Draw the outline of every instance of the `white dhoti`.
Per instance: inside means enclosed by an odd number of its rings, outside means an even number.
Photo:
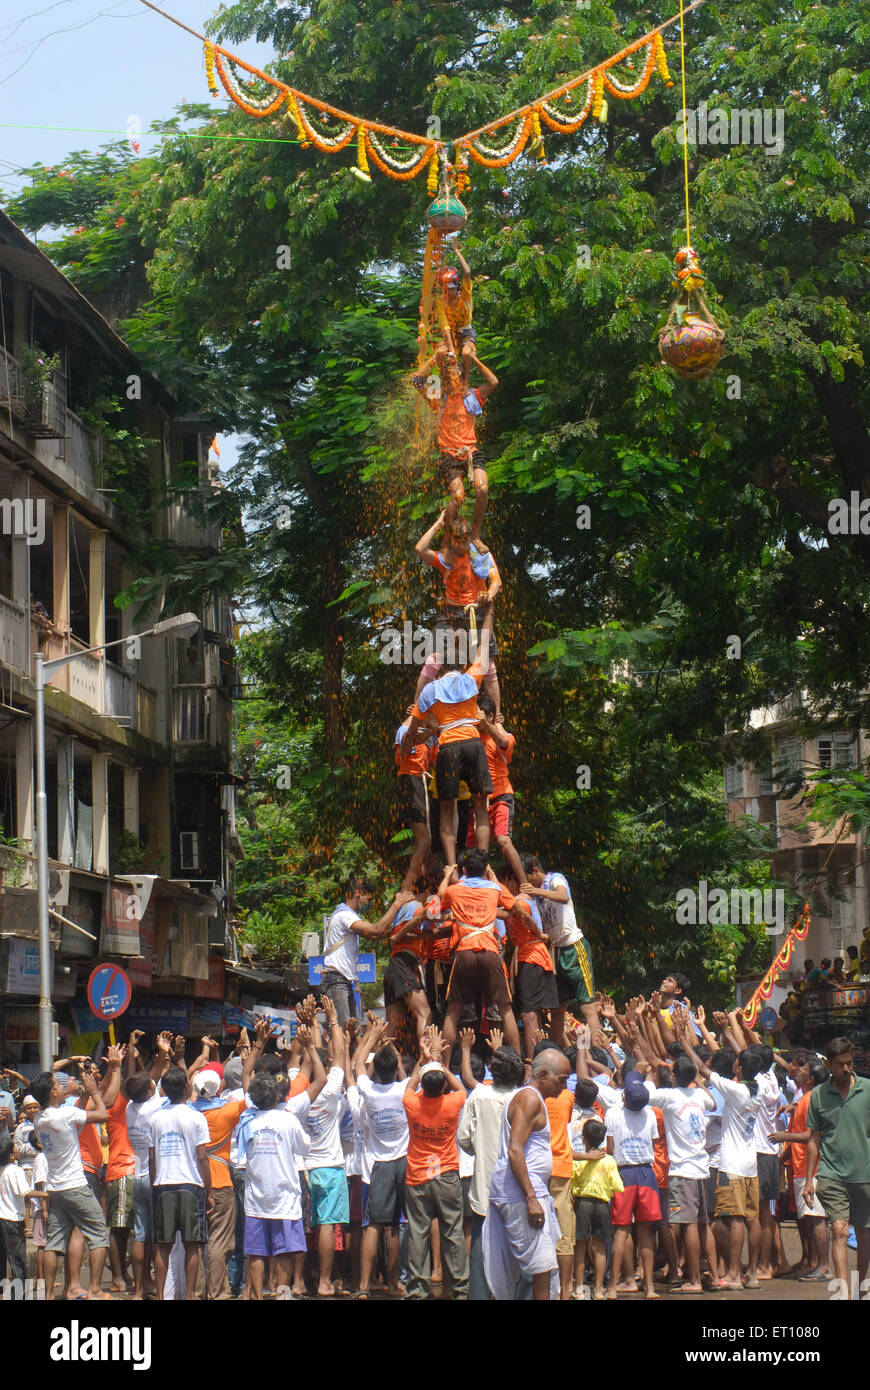
[[[483,1257],[486,1282],[496,1300],[513,1301],[520,1277],[550,1272],[550,1300],[559,1298],[559,1281],[556,1245],[561,1236],[552,1196],[537,1197],[544,1210],[544,1224],[540,1229],[530,1226],[526,1202],[490,1202],[482,1233]]]

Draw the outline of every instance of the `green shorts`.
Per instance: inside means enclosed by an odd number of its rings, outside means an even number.
[[[109,1228],[120,1229],[132,1228],[134,1219],[134,1176],[130,1175],[106,1182],[106,1223]]]
[[[818,1176],[815,1185],[819,1200],[823,1207],[825,1214],[830,1221],[848,1221],[856,1228],[870,1228],[870,1183],[847,1183],[836,1179]]]
[[[560,1006],[573,1003],[580,1005],[595,1003],[595,986],[591,952],[586,938],[582,938],[575,943],[558,949],[555,954],[556,972]]]

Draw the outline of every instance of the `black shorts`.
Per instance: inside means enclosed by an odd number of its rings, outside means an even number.
[[[424,776],[400,772],[397,778],[397,792],[396,807],[398,823],[403,826],[415,823],[427,824],[428,812]]]
[[[412,991],[424,989],[420,976],[418,958],[410,951],[400,951],[391,957],[383,978],[385,1005],[397,1003]]]
[[[510,993],[501,958],[496,952],[484,949],[477,951],[468,949],[456,951],[447,991],[447,1004],[472,1005],[476,1006],[491,1003],[509,1007],[511,1003]]]
[[[465,479],[468,471],[468,462],[466,457],[458,458],[445,452],[439,454],[438,469],[439,478],[444,488],[448,489],[455,478]],[[479,469],[486,473],[486,462],[483,454],[478,448],[471,453],[471,463],[474,469]]]
[[[575,1225],[575,1240],[596,1238],[606,1242],[611,1236],[610,1202],[601,1199],[581,1196],[574,1199]]]
[[[404,1216],[406,1156],[389,1161],[377,1160],[372,1166],[366,1210],[366,1220],[369,1225],[378,1225],[397,1227]]]
[[[476,330],[472,325],[468,325],[459,328],[456,335],[457,343],[460,347],[466,342],[470,342],[476,344],[478,340]]]
[[[437,796],[440,801],[458,799],[460,780],[465,781],[471,793],[490,793],[493,789],[486,754],[481,739],[474,737],[444,744],[439,750],[435,770]]]
[[[778,1198],[780,1189],[781,1166],[778,1155],[758,1152],[757,1157],[757,1172],[759,1184],[759,1196],[761,1200],[773,1201]]]
[[[520,962],[517,968],[515,998],[516,1008],[521,1013],[530,1013],[542,1010],[558,1009],[559,1005],[559,998],[555,972],[532,962]]]
[[[205,1188],[189,1184],[168,1184],[153,1187],[154,1205],[154,1222],[155,1238],[158,1244],[171,1244],[179,1232],[184,1243],[204,1244],[207,1239],[207,1230],[205,1210]]]

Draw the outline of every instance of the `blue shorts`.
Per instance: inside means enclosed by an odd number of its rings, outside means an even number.
[[[310,1227],[333,1224],[348,1224],[350,1220],[348,1185],[344,1166],[314,1168],[307,1171],[310,1194]]]
[[[146,1176],[134,1178],[133,1192],[134,1217],[132,1238],[134,1242],[152,1243],[154,1239],[154,1230],[152,1188],[150,1178]]]
[[[264,1218],[246,1214],[245,1221],[244,1252],[246,1256],[268,1256],[304,1252],[306,1248],[306,1240],[302,1219],[292,1220]]]

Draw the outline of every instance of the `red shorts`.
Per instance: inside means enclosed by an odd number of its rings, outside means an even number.
[[[514,797],[512,793],[500,794],[497,799],[489,799],[488,812],[491,834],[495,837],[511,835],[515,809]],[[476,842],[474,821],[472,817],[469,824],[466,840],[466,847],[474,847]]]
[[[654,1186],[627,1182],[623,1192],[614,1194],[611,1199],[611,1221],[614,1226],[628,1226],[633,1222],[657,1222],[661,1220],[661,1209],[658,1189]],[[627,1175],[623,1174],[624,1182]]]

